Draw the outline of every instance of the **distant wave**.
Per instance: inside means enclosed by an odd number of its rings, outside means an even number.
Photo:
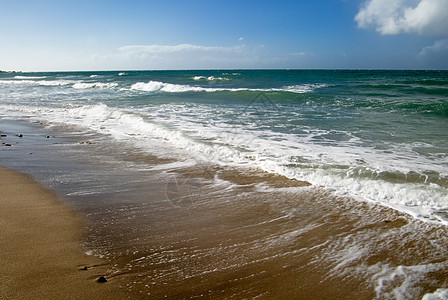
[[[104,83],[98,82],[86,83],[82,82],[80,83],[75,83],[73,86],[73,88],[78,89],[82,89],[101,88],[110,88],[114,87],[118,85],[118,83],[114,83],[110,82],[111,83]]]
[[[215,91],[219,89],[211,88],[198,87],[187,85],[181,85],[177,84],[165,83],[157,81],[150,81],[146,83],[144,82],[140,82],[136,83],[131,86],[131,90],[136,90],[150,92],[173,92],[175,93],[188,92]]]
[[[66,80],[33,80],[27,79],[25,80],[0,80],[0,84],[5,84],[22,85],[26,85],[45,86],[62,86],[66,85],[73,84],[74,81]]]
[[[70,80],[39,80],[23,79],[21,80],[0,80],[0,84],[26,85],[43,86],[61,86],[72,85],[73,88],[78,89],[104,88],[110,88],[118,86],[118,83],[112,82],[102,83],[104,82],[82,82]],[[17,76],[15,77],[28,78],[32,78],[37,79],[37,77]]]
[[[43,79],[48,77],[45,76],[16,76],[13,78],[18,79]]]
[[[250,91],[273,92],[283,92],[302,93],[306,93],[311,92],[318,88],[326,87],[329,85],[323,84],[308,84],[289,86],[284,87],[280,88],[260,89],[242,88],[216,88],[195,86],[174,84],[157,81],[149,81],[148,83],[140,82],[136,83],[131,86],[131,90],[134,90],[150,92],[166,92],[171,93],[194,92],[210,92],[229,91],[233,92],[242,91]]]
[[[194,75],[193,80],[199,81],[199,80],[216,81],[227,81],[231,79],[223,77],[207,76],[195,76]]]
[[[287,86],[282,89],[278,89],[279,92],[280,91],[286,91],[296,93],[308,93],[320,88],[324,88],[329,86],[331,85],[325,84],[301,84],[303,85],[299,85]],[[273,89],[276,90],[278,90],[277,89]]]

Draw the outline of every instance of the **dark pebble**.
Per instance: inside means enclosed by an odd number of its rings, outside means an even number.
[[[107,281],[106,277],[102,276],[98,278],[97,281],[99,283],[103,283],[107,282]]]
[[[1,134],[0,137],[7,137],[7,135],[5,134]]]
[[[5,144],[5,146],[8,146],[9,147],[13,145],[9,144]]]
[[[84,268],[80,268],[80,270],[88,270],[88,267],[86,266],[82,267]]]
[[[18,134],[17,136],[21,138],[23,137],[23,134]]]

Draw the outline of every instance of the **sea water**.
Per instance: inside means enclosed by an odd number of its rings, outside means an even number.
[[[0,75],[0,113],[3,118],[22,118],[83,127],[118,140],[127,140],[136,146],[165,156],[176,155],[171,149],[183,149],[189,153],[188,158],[177,157],[191,162],[206,161],[220,164],[255,167],[268,172],[306,181],[332,190],[336,193],[379,203],[410,214],[417,218],[447,224],[448,196],[448,71],[374,71],[342,70],[196,70],[192,71],[151,71],[51,73],[4,73]]]

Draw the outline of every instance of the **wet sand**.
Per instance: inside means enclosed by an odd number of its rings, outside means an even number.
[[[72,210],[60,201],[54,193],[43,188],[33,181],[29,176],[0,167],[0,183],[1,187],[0,200],[0,299],[125,299],[124,294],[111,282],[99,283],[95,281],[101,276],[107,275],[108,266],[106,262],[95,257],[84,254],[81,245],[81,240],[85,226],[83,220]]]

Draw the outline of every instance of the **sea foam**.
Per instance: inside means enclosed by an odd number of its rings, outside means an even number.
[[[422,300],[448,300],[448,289],[444,288],[440,288],[438,289],[432,293],[428,293],[423,296]]]
[[[268,92],[281,92],[304,93],[308,93],[320,88],[329,86],[325,84],[308,84],[291,86],[287,86],[279,88],[268,88],[264,89],[254,88],[232,88],[218,87],[216,88],[176,84],[160,82],[161,81],[150,81],[146,83],[144,82],[138,82],[134,84],[130,87],[131,90],[135,90],[149,92],[163,92],[172,93],[195,92],[213,92],[228,91],[232,92],[245,91]]]
[[[193,80],[199,81],[199,80],[216,81],[227,81],[231,79],[223,77],[207,76],[195,76],[194,75]]]
[[[101,88],[112,88],[118,86],[118,83],[110,82],[111,83],[97,82],[78,82],[74,84],[73,83],[73,88],[78,89],[82,89]]]
[[[42,79],[47,78],[47,76],[14,76],[15,79]]]

